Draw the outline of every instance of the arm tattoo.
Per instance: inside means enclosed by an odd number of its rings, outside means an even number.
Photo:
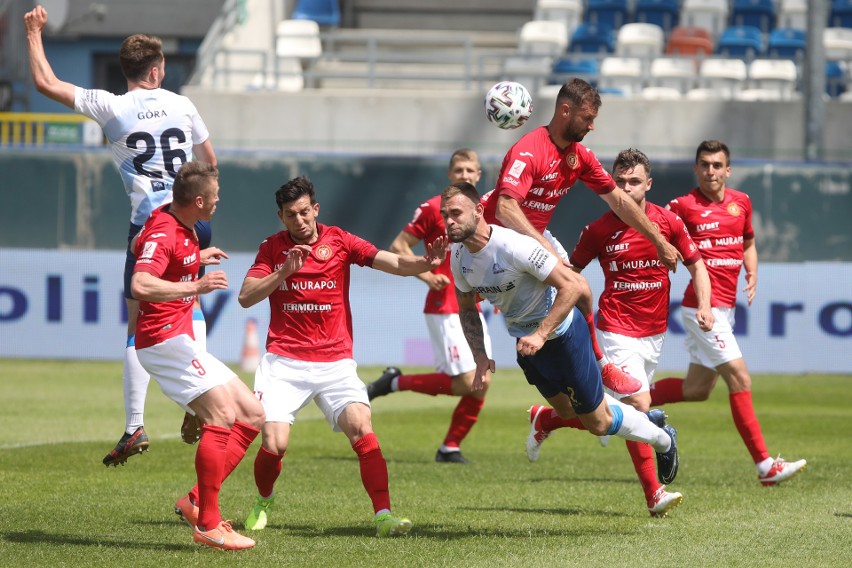
[[[480,354],[487,355],[484,342],[484,334],[479,314],[473,301],[473,293],[464,293],[458,292],[459,297],[467,296],[472,301],[468,302],[464,302],[464,307],[460,307],[459,315],[464,335],[468,343],[472,353],[475,357]]]

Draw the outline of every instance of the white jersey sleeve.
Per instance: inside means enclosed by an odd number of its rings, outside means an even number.
[[[123,95],[115,95],[106,91],[76,87],[75,93],[75,110],[95,120],[101,127],[110,144],[114,162],[119,171],[131,204],[131,223],[142,225],[155,208],[171,201],[171,190],[174,177],[182,165],[192,159],[192,146],[205,142],[209,136],[208,130],[193,104],[188,98],[163,89],[135,89]]]

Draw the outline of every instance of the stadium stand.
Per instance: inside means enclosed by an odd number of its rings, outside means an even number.
[[[852,28],[852,0],[832,0],[830,17],[828,25],[832,27],[841,27]]]
[[[578,77],[583,79],[596,86],[600,74],[598,61],[594,58],[576,57],[566,57],[555,62],[552,68],[551,75],[551,83],[560,85],[572,77]]]
[[[683,0],[680,17],[680,24],[690,26],[701,27],[708,30],[713,38],[718,38],[722,31],[727,25],[729,10],[728,0]]]
[[[749,88],[775,91],[781,99],[791,99],[796,91],[798,76],[796,64],[792,60],[786,59],[756,59],[748,65],[748,72]]]
[[[614,95],[616,90],[622,95],[629,96],[641,92],[643,80],[642,59],[635,57],[605,57],[601,63],[600,72],[599,87],[603,89],[610,89]]]
[[[562,22],[565,26],[567,30],[568,38],[582,22],[584,6],[583,0],[538,0],[536,4],[534,15],[534,20],[546,20]]]
[[[763,37],[761,31],[754,26],[742,25],[727,27],[722,33],[719,38],[716,49],[716,53],[730,57],[739,57],[749,60],[763,54]]]
[[[618,29],[628,21],[628,0],[587,0],[587,5],[585,13],[585,21],[592,24],[602,25],[606,25],[614,29]]]
[[[521,55],[558,57],[564,53],[568,45],[568,34],[565,24],[559,21],[539,20],[534,20],[525,23],[519,32],[518,45],[518,50]]]
[[[852,28],[833,27],[831,28],[825,28],[823,34],[823,43],[826,59],[843,60],[843,61],[852,60]]]
[[[721,98],[730,99],[734,98],[736,94],[744,88],[747,77],[747,68],[745,62],[741,59],[731,59],[719,58],[717,59],[707,59],[702,62],[698,76],[699,88],[711,90],[718,92]]]
[[[618,30],[616,42],[616,53],[621,56],[630,56],[650,58],[662,55],[664,46],[664,30],[656,24],[642,23],[627,23]]]
[[[845,63],[836,61],[826,61],[825,65],[826,85],[826,94],[833,98],[838,98],[847,91],[847,84]]]
[[[756,27],[763,33],[768,33],[775,27],[775,6],[773,0],[734,0],[732,10],[730,24],[737,26],[752,26]]]
[[[646,100],[679,100],[683,98],[683,95],[680,90],[668,87],[655,87],[647,87],[642,90],[639,97]]]
[[[792,59],[798,61],[803,61],[806,47],[806,33],[803,29],[787,28],[775,28],[769,35],[767,47],[767,56]]]
[[[676,26],[671,32],[665,50],[666,54],[670,55],[693,56],[704,56],[711,55],[714,50],[714,44],[712,35],[709,30],[695,26]]]
[[[322,54],[322,46],[320,38],[320,31],[318,23],[312,20],[282,20],[276,27],[276,72],[277,79],[274,83],[276,89],[284,91],[300,91],[304,86],[303,67],[312,65]]]
[[[777,27],[782,28],[791,28],[803,30],[807,29],[807,18],[808,0],[780,0],[777,16]]]
[[[696,65],[693,59],[689,58],[661,57],[656,59],[651,63],[649,83],[651,87],[656,87],[674,89],[678,90],[681,94],[685,94],[694,87],[696,78]]]
[[[569,51],[574,52],[607,54],[615,52],[616,36],[614,31],[611,26],[588,23],[582,23],[575,31],[571,38]]]
[[[661,27],[666,35],[678,24],[680,9],[678,0],[636,0],[634,19],[636,23],[645,23],[654,24]]]
[[[311,20],[322,26],[336,27],[341,25],[341,14],[339,0],[298,0],[292,13],[291,18],[297,20]]]

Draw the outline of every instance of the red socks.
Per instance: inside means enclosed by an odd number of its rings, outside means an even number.
[[[250,425],[236,421],[232,427],[226,451],[223,480],[226,479],[242,460],[251,444],[258,435],[260,431]],[[189,492],[190,499],[194,503],[198,504],[198,483]]]
[[[198,482],[198,497],[199,514],[198,525],[206,530],[210,530],[216,527],[222,520],[219,509],[218,496],[224,474],[228,443],[231,436],[231,430],[221,427],[209,425],[201,425],[201,435],[196,454],[195,463]]]
[[[759,423],[754,411],[751,391],[746,391],[730,393],[729,398],[731,410],[734,422],[754,462],[758,463],[770,457],[763,438]]]
[[[654,494],[661,486],[656,476],[655,454],[653,449],[649,444],[634,441],[626,440],[626,445],[638,477],[642,486],[646,501],[651,504]]]
[[[444,446],[452,448],[458,448],[476,422],[479,414],[484,404],[484,399],[477,398],[472,396],[462,396],[453,413],[449,429],[443,443]]]
[[[653,382],[650,386],[651,402],[651,406],[657,406],[668,403],[680,402],[684,401],[683,390],[684,379],[678,378],[666,378]]]
[[[452,395],[452,377],[445,373],[432,373],[430,374],[400,375],[398,378],[398,383],[399,391],[412,391],[433,396],[440,395]]]
[[[254,473],[256,485],[258,489],[259,495],[266,498],[272,495],[274,488],[274,484],[279,476],[282,469],[282,461],[285,454],[276,454],[261,446],[255,459],[254,466]]]
[[[381,510],[390,510],[390,503],[387,465],[383,456],[376,437],[374,433],[370,433],[361,438],[352,446],[359,459],[362,482],[373,504],[375,513]]]
[[[560,428],[567,427],[583,430],[587,430],[578,417],[567,419],[559,417],[555,410],[551,408],[541,413],[540,422],[542,429],[548,431],[552,431]]]
[[[586,322],[589,328],[591,339],[592,346],[596,360],[600,361],[604,356],[603,352],[599,345],[595,329],[593,313],[590,313],[584,316]]]

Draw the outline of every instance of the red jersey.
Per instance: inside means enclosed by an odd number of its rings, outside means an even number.
[[[546,126],[542,126],[525,135],[509,150],[504,159],[495,189],[495,196],[486,201],[485,218],[488,223],[500,225],[496,217],[497,196],[506,195],[517,200],[529,221],[540,233],[545,230],[559,201],[579,179],[598,194],[607,194],[615,188],[615,183],[610,175],[601,165],[594,153],[580,143],[572,143],[564,150],[560,150],[551,140]]]
[[[446,231],[444,222],[440,212],[441,196],[438,195],[421,204],[415,212],[412,221],[408,223],[403,230],[407,233],[427,243],[431,243],[440,236],[446,236]],[[441,290],[434,290],[430,288],[427,294],[423,313],[430,314],[449,314],[458,313],[459,309],[455,293],[455,288],[448,255],[440,266],[432,270],[433,273],[447,276],[451,282]]]
[[[140,232],[135,249],[136,261],[133,273],[146,272],[168,282],[190,282],[197,279],[200,265],[200,247],[194,230],[181,224],[169,211],[168,204],[153,211]],[[138,350],[153,346],[178,335],[185,334],[193,338],[192,315],[194,296],[189,296],[181,299],[164,302],[148,302],[140,299],[136,331],[135,345]]]
[[[350,265],[371,266],[378,250],[374,245],[337,227],[317,224],[318,240],[311,245],[312,251],[300,269],[285,280],[269,297],[271,314],[266,346],[268,352],[303,361],[330,362],[352,357],[353,345],[352,319],[349,299]],[[286,254],[295,244],[286,230],[269,237],[261,243],[254,263],[247,273],[247,277],[262,278],[281,268],[286,260]]]
[[[754,231],[752,225],[752,206],[749,198],[745,193],[725,187],[723,200],[720,204],[710,200],[696,188],[688,194],[671,201],[667,207],[683,220],[692,238],[701,252],[706,264],[712,288],[711,301],[713,307],[735,307],[738,278],[743,262],[743,242],[754,238]],[[691,280],[685,292],[682,304],[687,307],[697,308],[697,300]]]
[[[570,259],[572,265],[583,268],[597,256],[605,277],[605,289],[600,298],[597,325],[599,329],[632,337],[645,337],[664,333],[667,329],[670,283],[667,267],[657,259],[657,250],[649,240],[621,220],[611,211],[584,228]],[[680,218],[660,206],[646,202],[645,213],[667,241],[673,244],[681,254],[687,266],[700,259],[701,255]]]

